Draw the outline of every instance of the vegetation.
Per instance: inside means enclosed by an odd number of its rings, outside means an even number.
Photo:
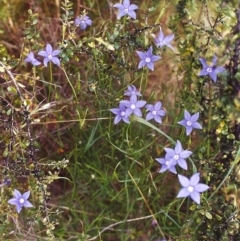
[[[121,2],[68,0],[58,1],[2,0],[0,12],[0,76],[1,178],[0,238],[4,240],[70,240],[139,241],[143,240],[156,241],[164,240],[173,241],[240,241],[239,213],[240,199],[240,80],[239,58],[240,38],[240,9],[237,1],[183,0],[155,1],[126,1]]]

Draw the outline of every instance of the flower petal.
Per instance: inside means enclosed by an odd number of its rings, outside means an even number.
[[[204,68],[208,68],[209,66],[207,64],[205,59],[203,58],[199,58],[199,60],[203,66]]]
[[[124,8],[129,8],[130,4],[130,0],[123,0],[123,4]]]
[[[25,192],[22,196],[25,200],[29,198],[30,194],[30,191],[26,191],[28,192]]]
[[[48,55],[52,54],[53,49],[51,45],[49,44],[46,45],[46,50],[47,54],[50,54]]]
[[[190,194],[191,199],[197,203],[198,204],[200,204],[200,194],[198,192],[194,191],[191,193]]]
[[[13,193],[14,197],[18,199],[22,197],[22,195],[19,191],[15,189]]]
[[[179,159],[177,162],[180,167],[185,170],[189,169],[188,168],[186,160],[182,159]]]
[[[41,50],[41,51],[38,52],[38,54],[39,56],[48,57],[48,55],[46,51]]]
[[[128,9],[131,11],[138,9],[138,6],[134,4],[131,4]]]
[[[190,184],[191,186],[195,186],[199,183],[200,179],[200,173],[196,173],[193,175],[192,176],[190,179]]]
[[[24,207],[33,207],[33,206],[27,199],[24,203]]]
[[[189,196],[190,193],[189,192],[187,188],[182,188],[179,192],[177,196],[177,198],[185,197]]]
[[[180,183],[183,187],[188,188],[190,184],[190,182],[188,178],[182,175],[178,174],[178,178]]]
[[[209,186],[205,184],[200,183],[198,184],[194,187],[195,192],[196,191],[199,192],[203,192],[209,189],[210,187]]]
[[[133,11],[129,10],[128,12],[128,16],[129,16],[134,19],[136,19],[136,13]]]

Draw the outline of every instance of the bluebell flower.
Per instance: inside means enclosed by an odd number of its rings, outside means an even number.
[[[138,69],[142,68],[142,67],[146,66],[151,70],[153,71],[154,69],[154,65],[153,63],[158,60],[162,58],[161,57],[157,55],[153,55],[152,52],[152,45],[146,52],[138,51],[136,51],[141,60],[138,65]]]
[[[126,123],[130,123],[129,118],[129,114],[127,117],[126,112],[126,108],[124,104],[122,103],[120,103],[119,106],[119,108],[116,108],[110,109],[111,112],[116,115],[115,119],[114,120],[114,124],[116,124],[120,122],[122,120]]]
[[[142,96],[142,94],[138,91],[134,85],[130,85],[132,86],[128,86],[128,88],[124,93],[125,96],[132,96],[130,95]]]
[[[178,124],[179,124],[185,127],[186,129],[186,135],[188,135],[192,132],[193,128],[200,129],[202,129],[202,127],[197,121],[199,117],[199,112],[196,113],[191,116],[189,112],[186,109],[184,112],[184,119],[178,122]]]
[[[173,173],[177,174],[176,167],[175,167],[177,163],[177,160],[174,159],[172,160],[171,161],[167,155],[165,158],[157,158],[155,160],[162,165],[161,169],[159,170],[159,174],[160,173],[164,172],[168,170]],[[167,160],[166,158],[167,157]]]
[[[197,173],[191,176],[190,181],[187,177],[180,175],[178,175],[179,181],[183,188],[180,190],[177,196],[177,198],[180,198],[190,196],[192,200],[198,204],[200,204],[200,193],[206,191],[210,187],[205,184],[199,183],[200,179],[200,173]]]
[[[32,64],[33,66],[37,66],[41,64],[41,62],[36,59],[33,52],[31,52],[27,55],[27,59],[26,57],[25,62],[28,62]]]
[[[155,105],[150,104],[146,105],[146,109],[149,111],[146,116],[146,119],[147,121],[153,119],[157,122],[160,123],[162,123],[162,121],[161,117],[165,116],[166,114],[165,110],[162,109],[162,104],[159,100]]]
[[[125,105],[126,109],[126,115],[129,116],[132,114],[133,114],[140,117],[142,116],[142,113],[140,109],[141,108],[146,104],[146,101],[141,100],[137,100],[137,96],[136,95],[132,95],[130,98],[130,102],[129,100],[124,100],[120,101],[120,103]]]
[[[127,15],[132,18],[135,19],[136,19],[136,12],[135,14],[134,10],[138,9],[138,6],[134,4],[130,4],[130,1],[128,0],[123,0],[123,3],[122,4],[118,3],[112,6],[119,9],[117,17],[119,19],[124,16]]]
[[[158,35],[157,33],[157,37],[155,34],[151,34],[154,38],[154,43],[155,43],[157,47],[161,48],[165,46],[169,47],[170,48],[174,51],[173,47],[170,43],[174,38],[174,34],[171,34],[167,36],[164,36],[164,34],[160,26],[160,31]]]
[[[199,76],[205,76],[209,75],[211,79],[212,79],[215,83],[217,79],[217,75],[222,72],[225,71],[225,68],[221,67],[222,66],[217,67],[216,65],[217,61],[217,57],[215,55],[213,58],[212,64],[211,66],[207,64],[205,59],[203,58],[199,58],[200,61],[203,66],[203,69],[200,71]]]
[[[164,149],[166,152],[167,153],[165,159],[166,157],[166,160],[170,161],[169,167],[176,163],[174,162],[176,161],[179,166],[184,169],[187,170],[187,163],[185,159],[186,158],[188,158],[192,153],[192,152],[187,150],[183,150],[182,147],[181,143],[177,140],[177,143],[174,149],[168,148],[164,148]]]
[[[18,213],[20,213],[20,211],[21,211],[23,207],[33,207],[33,205],[26,199],[28,199],[30,195],[30,191],[25,192],[23,195],[17,190],[15,189],[13,193],[14,197],[15,198],[10,199],[8,202],[9,204],[14,205],[15,205]]]
[[[56,57],[61,51],[57,49],[58,50],[53,50],[52,46],[49,44],[47,44],[46,47],[46,51],[42,50],[38,52],[38,55],[43,56],[41,57],[45,57],[44,58],[43,62],[46,67],[47,67],[47,65],[49,61],[54,63],[55,65],[60,66],[60,61],[58,57]]]
[[[82,16],[76,17],[74,22],[76,26],[80,28],[82,30],[84,30],[88,27],[86,26],[91,26],[92,22],[92,21],[89,17],[85,15],[80,15]]]

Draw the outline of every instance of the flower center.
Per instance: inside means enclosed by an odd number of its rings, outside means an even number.
[[[84,20],[80,20],[82,21],[80,22],[84,24],[86,22]]]
[[[208,67],[207,70],[207,72],[211,73],[212,72],[212,68],[210,67]]]
[[[48,59],[52,59],[52,55],[50,53],[48,56]]]
[[[128,11],[128,8],[125,8],[124,11],[126,13],[128,13],[129,9]]]
[[[123,110],[120,115],[123,116],[125,116],[125,112]]]
[[[180,159],[179,158],[179,155],[174,155],[173,159],[174,158],[176,160]]]
[[[153,110],[155,111],[152,111],[152,114],[155,115],[157,114],[157,111]]]
[[[189,126],[193,125],[192,124],[192,122],[191,121],[187,121],[186,125],[187,124]]]
[[[169,161],[166,161],[165,163],[168,167],[169,165]]]
[[[190,193],[194,191],[194,189],[191,185],[190,187],[189,185],[188,190]]]
[[[22,204],[24,203],[24,199],[22,198],[18,201]]]
[[[148,64],[151,60],[148,56],[145,60]]]
[[[135,104],[132,104],[130,108],[133,109],[137,108],[136,107]]]

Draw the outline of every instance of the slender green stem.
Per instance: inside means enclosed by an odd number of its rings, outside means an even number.
[[[77,102],[77,96],[74,88],[69,78],[68,77],[68,76],[64,68],[65,67],[61,68],[63,71],[66,77],[68,82],[71,87],[75,97],[75,98]]]
[[[141,191],[137,183],[129,171],[128,172],[128,173],[130,176],[134,184],[139,192],[145,203],[149,211],[154,218],[156,220],[155,216],[148,203],[145,197]],[[164,237],[164,235],[158,223],[157,222],[157,227],[158,227],[160,234],[161,232],[162,237]]]
[[[208,119],[208,126],[207,130],[208,134],[209,134],[211,130],[211,126],[212,112],[212,108],[211,101],[209,103]],[[209,83],[209,97],[207,97],[211,100],[212,98],[212,89],[211,80]],[[210,139],[208,136],[207,153],[207,157],[211,156],[210,155]]]
[[[50,81],[51,85],[53,81],[52,74],[52,62],[50,60]]]

